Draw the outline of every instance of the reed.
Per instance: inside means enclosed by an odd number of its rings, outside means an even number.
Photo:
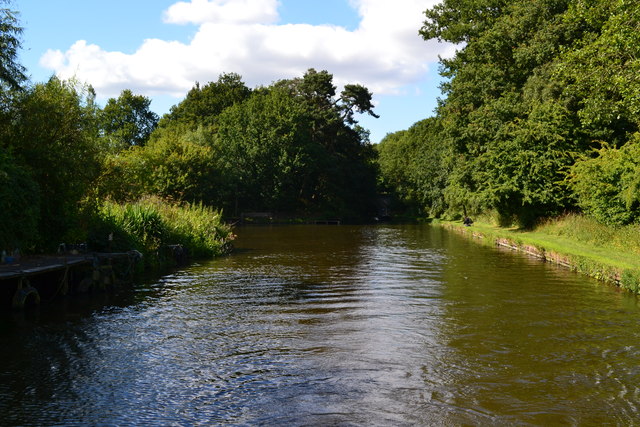
[[[180,244],[192,258],[203,258],[221,255],[229,251],[234,236],[230,227],[222,221],[220,212],[203,204],[173,203],[154,197],[148,197],[133,203],[121,204],[106,200],[98,207],[93,229],[92,246],[102,250],[123,251],[135,249],[141,252],[145,258],[145,264],[164,264],[162,248]]]
[[[205,257],[218,256],[228,252],[234,236],[229,226],[223,222],[221,212],[201,203],[170,204],[158,199],[149,199],[145,202],[156,208],[166,225],[166,240],[174,244],[181,244],[189,249],[190,253],[196,257]]]

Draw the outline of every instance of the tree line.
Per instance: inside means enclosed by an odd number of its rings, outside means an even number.
[[[640,73],[640,5],[623,0],[446,0],[426,11],[421,36],[459,44],[455,56],[441,60],[442,96],[434,116],[424,119],[408,129],[387,135],[380,144],[372,146],[367,131],[358,125],[356,114],[374,114],[370,90],[358,84],[347,84],[339,94],[329,71],[310,69],[300,77],[277,81],[267,86],[249,88],[238,74],[228,72],[205,84],[196,83],[183,99],[161,118],[150,111],[150,100],[127,89],[101,107],[91,86],[54,77],[43,83],[30,82],[18,60],[21,29],[16,12],[7,7],[0,8],[0,143],[0,246],[47,250],[61,241],[80,241],[115,221],[113,212],[122,212],[122,224],[131,224],[132,209],[115,207],[150,199],[138,208],[137,218],[152,218],[172,210],[157,208],[157,202],[195,207],[205,217],[210,208],[221,209],[228,218],[249,211],[266,211],[300,217],[336,217],[356,221],[373,217],[377,192],[390,192],[416,215],[450,216],[495,211],[503,223],[533,224],[538,218],[579,210],[607,224],[627,224],[639,221]],[[185,215],[184,224],[194,222]]]
[[[222,211],[228,219],[247,211],[265,211],[297,217],[336,217],[355,221],[370,216],[376,192],[375,154],[366,131],[357,124],[356,113],[374,114],[370,90],[358,84],[347,84],[339,94],[330,72],[310,69],[301,77],[274,82],[268,86],[248,88],[239,74],[226,73],[203,85],[196,83],[183,99],[161,118],[150,110],[150,100],[127,89],[101,107],[91,85],[52,77],[47,82],[32,83],[17,60],[20,41],[19,13],[8,7],[10,0],[0,0],[0,173],[0,249],[21,248],[28,251],[52,250],[59,242],[90,241],[97,230],[106,236],[117,223],[138,233],[141,246],[153,247],[171,227],[152,225],[175,212],[157,203],[191,207],[200,216],[206,215],[209,207]],[[182,222],[192,221],[189,213]]]
[[[639,222],[640,216],[640,79],[640,4],[623,0],[445,0],[426,11],[421,34],[424,38],[457,43],[459,47],[454,57],[441,60],[442,96],[434,116],[417,123],[407,130],[387,135],[378,147],[381,183],[415,212],[422,214],[459,216],[466,212],[496,212],[502,222],[530,226],[539,218],[579,210],[606,224],[617,225]]]
[[[303,77],[275,82],[268,87],[248,88],[236,73],[223,74],[215,81],[202,86],[196,84],[181,102],[160,120],[144,145],[131,146],[107,156],[97,186],[97,195],[117,200],[135,199],[147,193],[176,200],[199,201],[221,208],[230,216],[237,216],[243,211],[265,211],[304,216],[329,216],[357,219],[366,215],[375,193],[375,173],[372,148],[366,131],[357,125],[354,114],[361,111],[373,114],[370,91],[359,85],[347,85],[338,95],[330,72],[309,69]]]

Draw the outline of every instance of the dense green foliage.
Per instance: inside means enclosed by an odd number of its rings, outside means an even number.
[[[640,217],[640,134],[635,134],[633,139],[619,149],[609,147],[600,149],[597,157],[592,159],[586,158],[573,166],[570,178],[581,208],[602,223],[612,225],[636,223]]]
[[[135,95],[129,90],[124,90],[117,99],[110,98],[100,114],[100,125],[104,136],[112,150],[119,151],[132,146],[141,146],[145,145],[154,129],[156,128],[158,120],[158,116],[149,109],[151,101],[146,97],[139,95]]]
[[[0,223],[0,247],[10,250],[17,248],[23,248],[38,240],[38,221],[40,213],[39,187],[27,169],[16,162],[4,148],[0,148],[0,207],[3,219]]]
[[[375,178],[374,152],[368,140],[368,133],[357,125],[356,114],[367,113],[374,116],[370,93],[364,86],[349,84],[337,95],[331,73],[310,69],[303,77],[277,82],[268,87],[249,89],[238,74],[230,73],[204,85],[197,83],[182,101],[160,120],[150,109],[150,100],[125,89],[103,107],[97,105],[93,87],[53,77],[45,83],[30,83],[17,59],[21,31],[17,12],[2,7],[0,15],[0,210],[4,213],[0,234],[0,249],[34,252],[53,250],[62,242],[73,243],[88,241],[93,250],[137,249],[154,259],[167,245],[184,245],[193,256],[209,256],[222,253],[231,237],[229,229],[222,225],[220,211],[236,217],[247,211],[270,212],[284,217],[315,216],[361,219],[374,216]]]
[[[98,246],[111,226],[126,244],[152,254],[160,245],[185,242],[194,253],[211,254],[228,233],[220,228],[218,209],[228,217],[240,217],[243,212],[267,212],[284,217],[318,217],[360,220],[374,217],[377,192],[391,193],[415,215],[454,216],[494,211],[503,223],[533,224],[538,218],[579,210],[610,226],[640,222],[640,80],[640,4],[623,0],[445,0],[425,12],[422,36],[461,44],[455,56],[441,61],[443,95],[435,116],[421,121],[407,130],[390,134],[375,148],[369,143],[368,132],[358,125],[357,114],[374,115],[371,92],[361,85],[347,84],[339,93],[329,72],[310,69],[302,76],[251,89],[237,73],[222,74],[216,81],[195,85],[182,101],[160,120],[150,109],[150,99],[125,90],[100,108],[91,87],[53,77],[47,83],[29,83],[17,58],[21,31],[16,12],[0,8],[0,208],[9,219],[0,227],[0,245],[6,249],[47,250],[61,242],[90,238]],[[203,218],[218,218],[210,224]]]
[[[265,89],[255,92],[251,98],[228,109],[221,115],[219,127],[220,153],[222,173],[235,188],[235,197],[241,207],[251,211],[291,211],[297,209],[297,199],[304,193],[305,175],[313,173],[313,148],[309,143],[309,123],[304,107],[285,91],[280,89]]]
[[[154,195],[179,201],[200,202],[223,209],[230,216],[240,216],[242,212],[270,212],[288,216],[330,216],[348,219],[361,219],[372,215],[375,192],[375,170],[373,166],[373,152],[365,132],[358,127],[353,113],[373,113],[370,92],[360,85],[347,85],[338,98],[332,75],[325,71],[310,70],[302,78],[280,81],[270,86],[249,91],[236,74],[223,75],[215,82],[202,87],[196,85],[181,103],[176,106],[163,118],[145,146],[139,146],[107,156],[98,187],[98,195],[122,201],[132,201],[144,195]]]
[[[425,39],[435,38],[461,44],[454,58],[442,59],[443,98],[430,126],[438,130],[425,136],[414,132],[389,135],[380,146],[382,180],[395,185],[400,195],[432,211],[433,198],[420,199],[417,195],[442,193],[450,216],[470,212],[496,211],[504,223],[532,224],[538,218],[580,208],[609,224],[622,224],[637,221],[635,143],[640,122],[640,84],[638,80],[640,39],[640,6],[637,2],[593,0],[485,0],[475,1],[445,0],[425,13],[426,18],[421,33]],[[409,166],[401,178],[391,167],[404,150]],[[443,158],[437,163],[428,155],[421,160],[420,153],[433,153],[435,146]],[[420,182],[413,170],[419,170],[431,179]]]
[[[194,129],[200,126],[214,126],[219,115],[227,108],[250,97],[251,91],[242,81],[241,76],[235,73],[227,73],[220,76],[216,82],[211,82],[202,87],[197,83],[188,93],[185,99],[180,103],[172,107],[170,111],[160,122],[160,127],[170,127],[178,123]]]
[[[446,184],[449,172],[449,167],[445,162],[449,153],[446,145],[439,143],[438,135],[441,128],[438,121],[434,118],[428,118],[413,125],[410,129],[387,135],[377,147],[380,170],[380,183],[383,190],[394,191],[401,201],[410,208],[414,215],[420,216],[424,214],[438,216],[443,213],[445,204],[443,190]]]
[[[325,71],[318,72],[311,68],[302,79],[279,82],[272,86],[255,91],[251,98],[228,109],[220,117],[219,139],[222,173],[234,187],[237,202],[241,209],[296,213],[302,215],[336,216],[346,218],[362,218],[371,213],[371,202],[375,193],[375,175],[371,163],[373,153],[366,137],[357,126],[353,116],[354,111],[372,113],[371,94],[361,86],[347,85],[339,98],[335,98],[335,87],[332,82],[333,77]]]
[[[64,82],[53,77],[49,82],[31,86],[13,94],[12,99],[0,116],[0,147],[13,155],[17,168],[24,170],[31,180],[24,179],[14,183],[15,187],[10,190],[16,193],[31,193],[31,197],[40,201],[37,217],[39,241],[27,242],[33,244],[55,244],[77,221],[78,203],[85,197],[97,175],[100,166],[96,121],[96,108],[92,100],[92,94],[72,82]],[[6,209],[14,211],[13,200]],[[28,227],[19,220],[16,227]],[[32,219],[26,223],[33,227]],[[26,230],[21,234],[32,235]],[[33,209],[26,210],[30,215]]]
[[[15,90],[20,89],[23,82],[27,79],[25,74],[26,70],[17,60],[19,49],[21,45],[20,37],[23,30],[19,23],[17,13],[8,7],[10,0],[0,0],[0,87],[2,90],[11,89]]]
[[[165,202],[160,199],[147,198],[134,203],[119,204],[108,201],[102,204],[93,220],[89,242],[93,248],[114,251],[126,251],[134,249],[142,253],[146,263],[152,265],[161,261],[163,254],[162,249],[172,245],[182,245],[189,255],[199,257],[209,257],[225,253],[230,242],[233,238],[230,227],[224,224],[218,211],[200,204],[188,204],[178,205]]]

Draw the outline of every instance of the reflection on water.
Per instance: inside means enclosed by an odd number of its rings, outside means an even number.
[[[246,424],[458,425],[463,424],[631,424],[638,416],[639,311],[634,297],[566,271],[513,253],[482,246],[428,226],[383,226],[379,227],[309,226],[239,228],[238,252],[233,256],[198,265],[116,296],[100,296],[101,300],[72,301],[68,307],[43,309],[36,313],[4,315],[0,322],[0,416],[7,425]]]

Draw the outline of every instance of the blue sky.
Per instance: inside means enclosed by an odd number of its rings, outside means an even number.
[[[360,123],[371,132],[371,141],[377,142],[390,132],[406,129],[417,121],[432,115],[439,95],[438,55],[450,56],[455,47],[433,41],[426,42],[418,36],[423,11],[434,4],[434,0],[91,0],[20,0],[13,2],[24,28],[21,61],[34,82],[46,81],[53,73],[65,78],[74,77],[93,86],[101,103],[127,89],[152,99],[151,109],[161,115],[179,102],[195,82],[215,81],[222,72],[238,72],[249,87],[268,85],[278,79],[300,77],[309,67],[332,72],[335,84],[359,83],[368,87],[373,93],[379,119],[361,115]]]

